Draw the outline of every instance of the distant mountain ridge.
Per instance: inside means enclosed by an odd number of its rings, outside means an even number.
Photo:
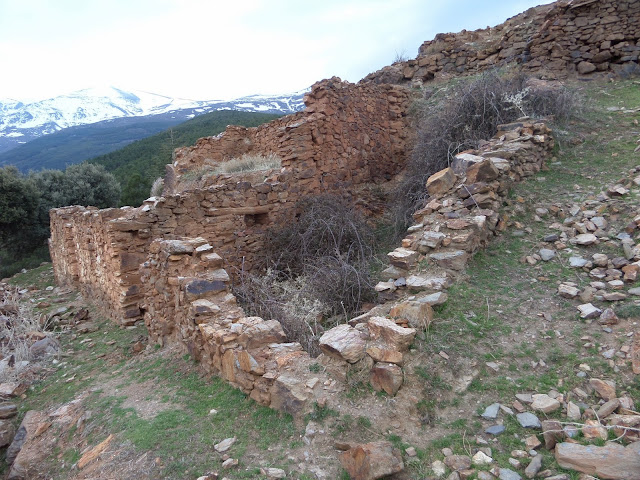
[[[203,113],[220,110],[235,110],[240,111],[285,114],[296,112],[304,108],[303,97],[307,89],[285,95],[253,95],[231,100],[195,100],[175,98],[137,90],[127,91],[113,87],[86,89],[44,100],[26,103],[11,99],[0,99],[0,152],[5,152],[39,137],[57,132],[67,128],[122,118],[163,116],[165,119],[174,114],[178,123]]]

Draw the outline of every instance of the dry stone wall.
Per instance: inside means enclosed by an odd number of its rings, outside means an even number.
[[[229,276],[223,268],[223,260],[205,238],[158,239],[151,242],[149,257],[141,268],[144,319],[152,340],[160,344],[176,344],[195,358],[209,372],[220,376],[261,404],[297,415],[309,411],[316,402],[322,406],[331,402],[331,396],[344,388],[348,375],[368,380],[374,389],[394,396],[404,383],[403,366],[417,331],[426,329],[434,319],[432,306],[446,301],[446,290],[463,270],[472,253],[483,246],[503,226],[499,212],[501,199],[513,183],[540,170],[552,151],[553,141],[545,124],[523,121],[501,126],[498,135],[479,150],[458,154],[449,168],[432,176],[425,185],[430,196],[428,204],[415,214],[417,224],[411,227],[401,246],[389,254],[391,266],[384,271],[390,278],[376,287],[385,302],[363,315],[325,332],[319,342],[322,353],[317,359],[311,359],[298,343],[288,343],[279,321],[246,316],[229,289]]]
[[[210,167],[243,154],[275,154],[282,159],[282,170],[290,175],[299,189],[312,192],[321,191],[336,191],[367,182],[389,180],[404,167],[409,133],[406,116],[410,105],[411,91],[391,85],[352,85],[335,77],[317,83],[305,97],[306,110],[255,128],[231,127],[218,136],[201,138],[194,146],[176,150],[173,163],[167,166],[167,193],[176,193],[182,189],[178,181],[182,175],[194,170]],[[209,176],[201,186],[215,185],[220,182],[220,176]]]
[[[405,62],[397,62],[365,77],[362,82],[385,83],[411,83],[419,85],[434,79],[464,74],[471,74],[507,64],[519,64],[528,72],[542,72],[561,77],[573,74],[584,76],[600,72],[624,73],[639,72],[638,57],[640,50],[640,3],[636,0],[574,0],[558,2],[530,9],[498,26],[474,31],[463,31],[458,33],[438,34],[435,39],[422,44],[416,58]]]
[[[194,147],[178,150],[174,163],[168,167],[166,196],[147,200],[142,207],[102,210],[80,207],[69,207],[52,210],[50,248],[57,282],[74,286],[103,305],[113,318],[124,324],[130,324],[142,318],[139,267],[146,259],[153,239],[169,239],[183,236],[204,238],[224,260],[224,265],[231,274],[240,269],[251,269],[262,253],[267,228],[291,221],[298,200],[306,196],[324,193],[333,193],[347,196],[366,183],[384,181],[402,169],[409,142],[408,112],[411,92],[400,86],[353,85],[334,78],[317,83],[306,97],[307,110],[257,128],[231,127],[220,136],[201,139]],[[202,184],[191,190],[180,190],[182,174],[232,158],[243,152],[279,155],[282,159],[282,169],[256,173],[206,176]]]
[[[411,305],[417,306],[421,304],[437,305],[447,301],[446,290],[464,270],[468,260],[475,251],[486,245],[490,238],[505,227],[499,213],[501,201],[513,183],[540,171],[546,159],[551,156],[554,143],[547,126],[543,123],[533,123],[527,120],[499,126],[499,132],[492,140],[476,151],[459,153],[453,160],[450,167],[436,173],[428,179],[426,187],[429,194],[429,202],[414,214],[416,224],[411,227],[401,246],[388,254],[390,266],[382,272],[387,281],[380,282],[375,288],[383,299],[392,299],[408,294],[419,295],[411,303],[396,309],[398,319],[405,316]]]

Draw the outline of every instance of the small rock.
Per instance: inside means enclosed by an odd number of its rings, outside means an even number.
[[[502,434],[505,430],[505,426],[503,425],[494,425],[485,429],[485,433],[496,436]]]
[[[620,399],[614,398],[605,403],[598,409],[597,414],[598,418],[603,419],[611,415],[614,411],[620,407]]]
[[[525,440],[525,444],[526,448],[530,451],[534,451],[542,444],[536,435],[530,435],[532,436],[528,436]]]
[[[502,480],[521,480],[522,477],[519,474],[512,470],[504,468],[500,468],[499,471],[499,479]]]
[[[499,412],[500,404],[498,403],[494,403],[490,405],[489,405],[481,415],[485,419],[489,420],[497,418],[498,412]]]
[[[613,325],[619,323],[619,319],[612,308],[606,308],[599,317],[598,322],[602,325]]]
[[[553,259],[556,255],[556,251],[549,249],[542,249],[538,252],[543,261],[549,261]]]
[[[570,257],[569,259],[569,263],[571,267],[576,268],[581,268],[585,266],[588,262],[587,260],[581,257]]]
[[[266,476],[269,480],[273,480],[282,479],[286,478],[286,473],[284,470],[277,468],[261,468],[261,473]]]
[[[598,241],[597,237],[593,234],[578,234],[574,239],[575,243],[579,245],[586,246],[591,245],[597,242]]]
[[[470,457],[463,455],[452,455],[445,458],[444,462],[446,466],[453,470],[465,470],[471,468],[472,461]]]
[[[533,457],[527,466],[524,470],[524,475],[528,478],[534,478],[542,468],[542,455],[537,455]]]
[[[559,409],[562,405],[558,401],[545,394],[536,394],[532,395],[533,401],[530,408],[541,411],[545,413],[550,413],[554,411]]]
[[[493,459],[481,451],[478,451],[472,458],[472,464],[478,466],[488,465],[492,463]]]
[[[356,446],[339,455],[339,459],[342,466],[349,474],[353,480],[372,480],[381,478],[385,476],[400,472],[404,469],[401,452],[397,449],[388,441],[380,441]]]
[[[581,416],[581,412],[579,407],[574,403],[570,400],[567,404],[567,416],[570,420],[574,420],[575,421],[580,420]]]
[[[586,446],[575,443],[560,443],[556,445],[555,456],[560,467],[574,470],[603,478],[621,480],[640,480],[640,442],[630,443],[627,447],[611,442],[602,447],[591,445]]]
[[[446,471],[446,467],[444,463],[439,460],[437,460],[433,462],[432,461],[431,468],[435,476],[439,478],[445,475]]]
[[[592,378],[589,383],[596,391],[600,397],[607,401],[617,398],[615,387],[615,384],[596,378]]]
[[[214,449],[219,453],[223,453],[229,450],[231,447],[236,441],[236,437],[231,437],[233,438],[228,438],[219,443],[214,445]]]
[[[532,428],[537,429],[541,428],[541,423],[537,416],[529,412],[523,412],[525,413],[520,413],[516,415],[516,417],[521,426],[525,428]]]
[[[222,468],[227,469],[229,469],[238,466],[239,462],[238,459],[229,458],[222,463]],[[275,477],[278,478],[285,478],[283,477]]]
[[[590,303],[586,303],[588,304],[583,304],[576,307],[580,312],[581,318],[585,319],[598,318],[602,312],[602,311]]]

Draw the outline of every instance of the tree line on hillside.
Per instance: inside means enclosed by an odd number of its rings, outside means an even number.
[[[192,145],[200,138],[219,134],[229,125],[241,125],[247,127],[254,127],[278,118],[279,114],[231,111],[216,111],[196,117],[179,125],[160,133],[132,143],[123,148],[113,152],[90,159],[89,162],[105,166],[106,170],[113,173],[122,187],[121,205],[139,206],[149,196],[154,179],[165,176],[165,165],[172,162],[173,151],[177,148],[188,145]]]
[[[63,170],[42,170],[24,175],[14,166],[0,167],[0,278],[12,275],[24,268],[32,268],[49,259],[47,241],[49,234],[49,209],[69,205],[89,205],[101,208],[118,206],[121,188],[114,176],[106,171],[103,166],[85,163],[70,166]]]

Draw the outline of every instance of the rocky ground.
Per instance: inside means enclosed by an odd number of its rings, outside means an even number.
[[[502,206],[507,228],[469,262],[464,278],[449,289],[447,302],[435,307],[435,319],[426,331],[418,334],[404,363],[404,384],[396,396],[376,392],[354,371],[347,378],[349,387],[334,400],[299,421],[257,405],[220,381],[202,376],[189,358],[147,344],[144,326],[121,329],[99,315],[89,300],[54,286],[49,265],[14,277],[2,288],[15,289],[39,321],[41,333],[23,333],[30,345],[46,338],[56,338],[26,364],[5,361],[0,393],[7,401],[0,406],[0,436],[12,461],[21,435],[26,440],[12,465],[2,464],[7,478],[176,478],[246,478],[349,479],[345,470],[368,455],[399,479],[490,479],[545,478],[549,479],[638,478],[637,451],[640,420],[635,404],[640,401],[640,330],[640,289],[637,242],[640,219],[640,82],[629,80],[616,83],[579,85],[589,100],[586,110],[575,121],[556,130],[557,152],[545,170],[516,186]],[[341,450],[373,442],[349,458]]]

